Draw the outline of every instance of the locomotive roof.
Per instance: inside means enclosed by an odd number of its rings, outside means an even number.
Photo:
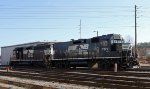
[[[59,43],[57,44],[61,43],[65,43],[66,42],[31,42],[33,43],[28,43],[15,45],[2,47],[1,48],[11,47],[16,46],[17,48],[21,47],[25,47],[25,46],[29,47],[30,46],[34,46],[38,44],[45,44],[46,43],[50,44]],[[92,37],[94,38],[107,39],[122,39],[121,35],[119,34],[108,34],[106,35],[99,36],[97,37]],[[76,41],[80,41],[92,39],[93,38],[88,38],[90,39],[80,39],[76,40],[68,41],[66,43],[69,42]]]
[[[72,41],[71,42],[82,41],[86,40],[87,41],[94,38],[98,38],[102,40],[106,40],[105,39],[107,40],[108,39],[112,40],[110,39],[122,39],[122,36],[119,34],[106,34],[108,35],[104,35],[100,36],[87,39],[79,39],[77,40],[71,39]],[[67,41],[69,42],[71,41]]]
[[[122,39],[121,35],[119,34],[109,34],[105,35],[99,36],[98,37],[99,38],[102,39]],[[94,37],[92,38],[98,38]]]

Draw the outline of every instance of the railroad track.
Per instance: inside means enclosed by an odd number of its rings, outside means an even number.
[[[150,78],[149,80],[150,74],[148,73],[141,73],[123,72],[119,72],[117,73],[104,71],[86,70],[61,70],[53,69],[49,71],[48,71],[41,69],[25,69],[19,68],[21,69],[14,69],[14,71],[6,72],[0,72],[0,75],[6,76],[10,76],[24,78],[38,80],[51,81],[70,84],[75,84],[88,86],[97,87],[111,88],[116,89],[149,89],[150,87]]]
[[[150,68],[149,67],[147,68],[139,68],[133,69],[129,69],[126,71],[131,71],[144,72],[150,72]]]

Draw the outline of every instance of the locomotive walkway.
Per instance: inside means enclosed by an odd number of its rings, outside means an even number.
[[[125,72],[121,71],[116,73],[112,72],[105,71],[91,70],[60,70],[54,69],[46,71],[47,70],[31,69],[25,69],[19,68],[21,69],[15,69],[12,71],[6,72],[8,71],[1,71],[0,74],[2,76],[10,76],[22,78],[36,80],[41,80],[47,82],[53,82],[61,84],[61,83],[65,83],[65,85],[72,84],[80,85],[82,86],[93,87],[99,89],[103,88],[116,89],[150,89],[150,73],[139,72],[135,72],[129,71],[130,72],[123,71]],[[45,89],[43,88],[38,88],[41,89]],[[90,88],[86,88],[84,89],[88,89]],[[53,86],[52,88],[54,88]],[[37,87],[36,89],[38,89]]]

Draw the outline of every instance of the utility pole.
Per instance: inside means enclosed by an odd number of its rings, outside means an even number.
[[[98,36],[98,31],[92,31],[97,33],[97,38]]]
[[[136,56],[137,54],[137,6],[135,4],[135,51],[134,49],[135,53],[135,57],[138,57]]]
[[[80,30],[79,34],[80,32],[80,40],[81,38],[81,18],[80,20],[80,26],[79,24],[80,28],[79,30]]]

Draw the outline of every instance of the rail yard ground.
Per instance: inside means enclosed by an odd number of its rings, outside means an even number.
[[[64,70],[58,69],[53,69],[49,70],[34,68],[15,68],[12,70],[8,70],[10,71],[5,70],[1,70],[0,73],[0,86],[3,88],[0,88],[1,89],[10,89],[150,89],[150,68],[145,68],[135,69],[124,71],[118,71],[117,73],[112,71],[101,71],[97,70],[81,69],[62,69]]]

